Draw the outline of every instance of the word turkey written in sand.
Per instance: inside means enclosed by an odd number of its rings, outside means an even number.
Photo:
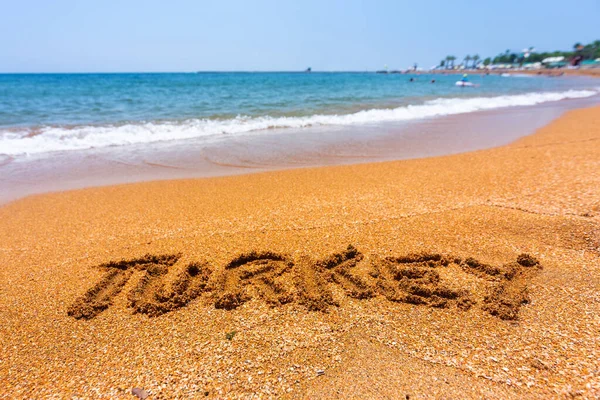
[[[261,299],[273,307],[296,302],[313,311],[325,311],[332,306],[340,306],[332,290],[338,287],[348,297],[361,300],[382,296],[389,301],[447,309],[467,310],[476,305],[493,316],[508,320],[517,320],[520,306],[529,302],[527,287],[529,280],[541,266],[535,258],[526,254],[519,255],[515,261],[501,266],[488,265],[471,258],[464,259],[428,253],[412,254],[401,257],[383,257],[373,256],[367,261],[362,253],[351,245],[345,250],[318,261],[303,256],[293,259],[289,256],[272,252],[253,252],[242,254],[231,261],[218,272],[207,263],[192,262],[184,266],[175,274],[169,274],[179,260],[180,255],[147,255],[136,259],[107,262],[97,267],[106,271],[106,275],[68,308],[68,315],[78,319],[91,319],[107,309],[136,271],[143,274],[126,298],[134,313],[142,313],[152,317],[159,316],[182,307],[203,295],[218,309],[233,310],[252,299]]]

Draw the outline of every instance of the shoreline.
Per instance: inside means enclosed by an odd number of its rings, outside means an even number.
[[[531,399],[574,396],[593,398],[600,394],[596,317],[600,274],[600,176],[594,173],[600,166],[600,106],[570,111],[533,134],[501,147],[432,158],[290,170],[216,178],[145,182],[31,196],[0,207],[0,361],[0,397],[77,396],[131,398],[132,388],[145,388],[153,397],[234,398],[259,394],[266,397],[319,398],[436,397]],[[153,295],[161,288],[163,296],[179,296],[174,303]]]
[[[582,69],[552,69],[530,70],[499,69],[491,70],[475,70],[471,69],[467,70],[431,70],[422,73],[427,74],[454,75],[458,74],[485,75],[489,73],[491,75],[500,75],[505,73],[519,75],[517,74],[522,74],[540,76],[558,77],[561,76],[580,76],[596,78],[600,78],[600,68],[586,68]]]
[[[424,158],[472,151],[496,147],[530,134],[568,110],[598,104],[598,95],[588,98],[545,102],[537,105],[507,107],[406,121],[382,123],[371,126],[326,126],[295,129],[291,128],[270,130],[258,135],[224,136],[206,141],[202,138],[155,144],[145,144],[58,153],[56,157],[46,155],[34,156],[29,159],[10,159],[0,166],[0,170],[6,178],[1,180],[0,205],[31,195],[100,186],[106,186],[160,180],[203,178],[241,175],[281,170]]]

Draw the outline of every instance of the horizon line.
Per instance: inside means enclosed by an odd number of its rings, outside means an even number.
[[[0,71],[0,75],[37,74],[119,74],[159,74],[180,73],[184,74],[203,73],[357,73],[374,72],[383,71],[380,69],[367,69],[363,70],[312,70],[309,72],[305,70],[209,70],[187,71],[65,71],[57,72],[43,71],[17,72],[13,71],[5,72]],[[407,69],[391,69],[388,71],[408,71]],[[421,71],[430,71],[431,69],[424,70]]]

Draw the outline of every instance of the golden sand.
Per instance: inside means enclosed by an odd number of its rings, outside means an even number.
[[[527,74],[536,75],[541,75],[556,76],[562,74],[570,76],[581,76],[600,77],[600,68],[582,68],[578,69],[551,69],[523,71]],[[519,70],[519,73],[524,72]]]
[[[567,398],[599,398],[600,389],[600,107],[571,112],[535,134],[502,148],[428,159],[296,170],[222,178],[142,183],[34,196],[0,207],[0,398],[133,398],[149,394],[151,398]]]
[[[558,69],[525,70],[503,69],[497,69],[489,71],[483,70],[435,70],[426,72],[429,74],[441,74],[445,75],[450,74],[462,74],[466,73],[475,75],[488,73],[495,74],[502,74],[504,73],[513,74],[541,75],[545,76],[558,77],[563,75],[572,76],[577,76],[600,77],[600,68],[589,68],[569,69],[562,68]]]

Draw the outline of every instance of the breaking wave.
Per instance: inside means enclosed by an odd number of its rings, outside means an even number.
[[[341,125],[352,125],[399,121],[417,120],[433,117],[518,106],[527,106],[560,100],[590,97],[599,94],[600,90],[570,90],[562,92],[537,92],[524,94],[489,97],[459,98],[444,98],[428,101],[422,104],[404,106],[392,109],[371,109],[343,115],[315,115],[300,117],[273,117],[267,116],[257,117],[239,116],[235,118],[223,120],[211,119],[193,119],[175,122],[155,122],[133,123],[121,125],[81,126],[66,127],[50,126],[33,129],[0,130],[0,154],[11,156],[59,151],[73,150],[187,139],[226,134],[232,135],[278,128],[300,128],[314,126]]]

